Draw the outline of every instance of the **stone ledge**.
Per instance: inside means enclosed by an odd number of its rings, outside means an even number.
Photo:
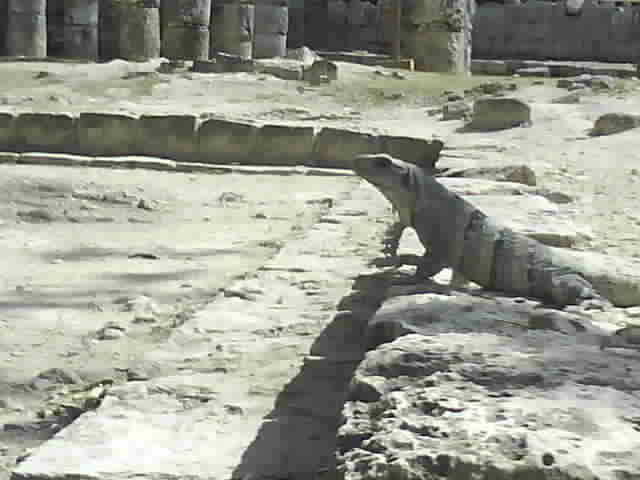
[[[433,165],[437,162],[442,144],[439,140],[374,134],[355,130],[327,127],[316,130],[312,125],[262,124],[218,118],[201,119],[193,115],[129,115],[93,112],[83,112],[78,115],[55,113],[0,114],[0,152],[38,152],[38,156],[28,156],[19,161],[4,157],[1,163],[28,163],[77,165],[70,157],[49,157],[49,153],[101,157],[90,162],[91,166],[106,166],[120,168],[157,168],[191,172],[212,170],[206,165],[235,164],[269,166],[311,166],[320,169],[350,169],[352,157],[362,153],[388,153],[414,163]],[[131,160],[108,160],[109,157],[139,157],[156,158],[170,162],[185,162],[185,165],[161,163],[135,163],[128,167]],[[213,173],[220,173],[218,166]]]
[[[10,152],[0,152],[0,165],[40,165],[101,168],[124,169],[143,169],[163,171],[173,171],[183,173],[200,173],[217,175],[229,174],[290,176],[294,175],[311,176],[356,176],[350,170],[309,167],[297,165],[285,166],[208,164],[193,162],[178,162],[166,159],[136,155],[112,156],[87,156],[83,155],[37,152],[26,152],[22,153]]]

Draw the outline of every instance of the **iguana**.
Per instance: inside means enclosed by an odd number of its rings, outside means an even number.
[[[582,273],[562,264],[562,258],[557,249],[546,246],[535,240],[497,223],[470,203],[448,189],[434,178],[429,171],[415,165],[396,159],[386,154],[366,154],[357,156],[353,163],[353,171],[376,187],[390,202],[399,215],[398,236],[404,227],[413,227],[427,251],[418,266],[418,275],[431,277],[447,266],[453,270],[455,276],[461,276],[486,288],[517,295],[535,297],[560,307],[575,304],[602,308],[610,306],[610,302],[600,295]]]

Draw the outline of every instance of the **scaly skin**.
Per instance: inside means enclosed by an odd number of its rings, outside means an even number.
[[[610,305],[580,273],[562,265],[561,258],[553,249],[497,223],[458,195],[450,191],[425,170],[419,167],[394,158],[386,154],[358,155],[354,160],[354,171],[377,188],[391,203],[399,215],[398,232],[407,226],[414,228],[427,251],[418,270],[418,274],[429,277],[434,275],[447,266],[453,269],[456,278],[461,276],[486,288],[517,295],[536,297],[560,307],[573,304],[602,307]]]

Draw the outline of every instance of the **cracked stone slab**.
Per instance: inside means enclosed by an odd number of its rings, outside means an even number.
[[[330,214],[337,222],[320,222],[302,236],[286,244],[265,267],[225,288],[213,301],[173,331],[165,343],[147,354],[146,361],[170,361],[181,374],[126,384],[110,390],[98,410],[86,413],[36,450],[12,472],[15,480],[78,478],[118,479],[132,477],[174,479],[212,479],[245,478],[256,475],[277,478],[308,476],[332,466],[335,461],[335,434],[340,422],[340,412],[353,370],[361,359],[364,323],[348,312],[343,300],[379,246],[370,238],[382,235],[383,222],[372,225],[363,208],[380,217],[387,215],[385,201],[361,185],[337,202]],[[325,337],[330,337],[335,353],[328,349]],[[206,373],[195,368],[206,366]]]
[[[521,299],[432,294],[398,296],[386,302],[369,323],[370,351],[356,371],[343,412],[345,422],[338,432],[338,469],[346,480],[363,480],[377,476],[394,475],[400,478],[466,478],[470,476],[510,478],[522,475],[543,479],[599,478],[605,480],[640,476],[640,400],[636,393],[640,384],[636,351],[601,351],[592,338],[599,330],[581,315],[536,307],[534,303]]]

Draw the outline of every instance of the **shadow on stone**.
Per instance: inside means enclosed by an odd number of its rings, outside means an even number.
[[[232,478],[287,478],[291,480],[317,478],[332,478],[335,470],[336,433],[342,422],[341,412],[348,395],[350,383],[355,370],[364,356],[364,334],[367,322],[379,307],[389,281],[389,275],[384,272],[370,275],[362,275],[355,280],[352,290],[337,306],[338,311],[331,322],[316,339],[298,375],[290,381],[276,399],[274,408],[266,417],[256,437],[244,453],[241,462],[232,473]]]

